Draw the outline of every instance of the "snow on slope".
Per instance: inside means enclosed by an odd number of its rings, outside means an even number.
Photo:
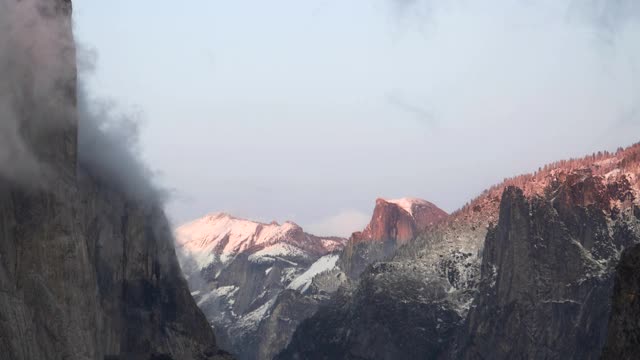
[[[297,225],[290,223],[279,225],[275,223],[270,224],[266,224],[234,218],[227,214],[223,213],[219,213],[204,217],[179,227],[176,232],[177,238],[177,244],[192,250],[202,250],[210,248],[219,248],[219,252],[225,254],[237,253],[246,250],[251,246],[256,245],[263,244],[283,237]]]
[[[268,258],[287,257],[298,257],[307,258],[308,254],[301,249],[292,245],[284,243],[280,243],[270,246],[256,252],[249,256],[249,261],[256,262],[260,262],[270,259]]]
[[[200,298],[197,303],[199,307],[204,303],[206,303],[209,299],[213,298],[224,297],[230,297],[234,295],[239,289],[238,287],[234,286],[224,286],[213,290],[209,293]],[[198,295],[201,293],[198,291]]]
[[[239,333],[245,332],[257,329],[260,323],[268,314],[278,298],[274,297],[262,305],[258,308],[242,316],[236,323],[232,325],[233,331]]]
[[[319,256],[343,247],[345,240],[337,238],[320,238],[307,234],[297,225],[291,222],[286,222],[282,225],[275,223],[267,224],[236,218],[224,213],[216,213],[191,222],[181,226],[176,230],[176,245],[184,253],[190,255],[200,269],[207,267],[210,263],[218,263],[225,264],[241,253],[250,253],[253,261],[260,261],[259,258],[272,258],[277,256],[296,257],[304,257],[310,254]]]
[[[336,265],[336,263],[339,258],[339,254],[331,254],[323,257],[316,261],[308,270],[298,277],[292,281],[288,287],[290,289],[296,290],[301,293],[305,293],[308,289],[311,284],[314,277],[319,274],[323,273],[323,272],[332,270]]]

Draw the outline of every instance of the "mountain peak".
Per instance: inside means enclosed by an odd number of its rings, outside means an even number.
[[[230,259],[241,253],[253,254],[266,251],[270,248],[286,249],[295,248],[292,253],[305,253],[317,256],[342,248],[346,240],[338,238],[321,238],[304,232],[300,226],[289,220],[281,224],[275,221],[268,224],[250,220],[234,217],[224,212],[211,214],[178,227],[175,232],[176,236],[176,244],[182,251],[190,254],[199,259],[199,265],[205,266],[215,259]]]
[[[354,234],[353,238],[356,242],[361,241],[372,241],[376,242],[385,241],[395,241],[399,243],[404,243],[412,239],[419,232],[427,227],[434,225],[444,220],[449,215],[432,203],[422,199],[416,198],[407,197],[398,199],[390,199],[380,198],[376,199],[376,204],[371,221],[364,231]]]
[[[225,212],[215,212],[207,215],[206,216],[202,218],[213,222],[214,222],[224,218],[228,218],[229,219],[233,218],[231,215]]]
[[[404,210],[412,216],[414,216],[414,209],[420,207],[437,208],[437,206],[425,200],[417,198],[407,197],[396,199],[378,199],[378,201],[384,201],[388,203],[394,204],[398,206]]]

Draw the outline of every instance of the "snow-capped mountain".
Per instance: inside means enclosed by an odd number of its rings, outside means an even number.
[[[301,227],[292,222],[286,222],[281,225],[276,222],[268,224],[237,218],[225,213],[215,213],[196,220],[178,227],[176,231],[176,244],[178,251],[192,262],[190,272],[214,268],[218,271],[228,265],[240,254],[248,254],[252,262],[272,262],[279,258],[315,258],[340,249],[344,246],[345,240],[337,237],[330,237],[322,238],[305,233]]]
[[[194,297],[214,328],[219,342],[225,349],[229,349],[241,359],[256,359],[261,337],[259,330],[261,322],[271,314],[279,296],[285,290],[298,293],[306,293],[315,277],[334,268],[339,252],[344,246],[346,239],[335,237],[319,237],[305,233],[301,227],[291,222],[268,224],[237,218],[225,213],[215,213],[176,228],[176,246],[182,268],[188,281]]]

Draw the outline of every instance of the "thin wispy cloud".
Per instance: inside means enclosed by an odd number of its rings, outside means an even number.
[[[397,93],[387,93],[386,98],[388,104],[401,111],[409,115],[422,125],[424,125],[432,129],[439,127],[437,121],[433,113],[425,108],[409,102],[401,95]]]

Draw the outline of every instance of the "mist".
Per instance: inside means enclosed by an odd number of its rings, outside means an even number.
[[[45,189],[58,177],[65,173],[86,172],[101,182],[125,193],[132,198],[162,204],[166,193],[153,183],[154,173],[149,170],[141,159],[138,143],[140,117],[135,113],[124,110],[114,102],[92,94],[85,84],[95,71],[97,55],[86,46],[77,45],[69,35],[72,24],[67,16],[71,6],[44,0],[0,0],[0,77],[4,80],[0,85],[0,177],[20,185]]]
[[[141,158],[139,144],[141,115],[122,108],[112,101],[104,98],[94,98],[84,84],[94,71],[92,66],[80,72],[79,82],[78,101],[79,131],[78,136],[78,162],[81,170],[85,171],[95,178],[124,193],[130,198],[162,205],[168,197],[168,191],[155,184],[153,180],[156,175],[148,167]]]
[[[34,0],[17,1],[4,0],[0,2],[0,75],[4,81],[0,85],[0,177],[31,186],[43,186],[53,174],[50,164],[56,161],[49,153],[47,139],[53,132],[69,130],[76,123],[72,104],[74,100],[69,98],[69,91],[74,87],[75,73],[72,65],[75,61],[73,42],[66,31],[70,25],[69,21],[58,14],[68,10],[60,9],[60,5],[48,1]]]

